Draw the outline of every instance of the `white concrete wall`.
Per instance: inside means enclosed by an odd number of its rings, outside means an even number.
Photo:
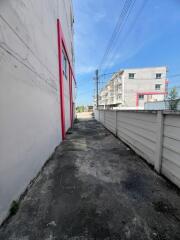
[[[132,69],[126,69],[123,74],[124,80],[124,97],[125,101],[124,102],[124,106],[129,107],[136,106],[136,94],[139,92],[160,92],[164,93],[165,91],[166,69],[166,67],[154,67],[150,68]],[[161,95],[153,95],[152,94],[152,99],[150,99],[151,96],[144,96],[144,100],[139,100],[139,106],[143,106],[144,108],[144,103],[148,101],[152,101],[158,100],[156,101],[164,100],[164,96],[163,94]],[[129,73],[135,73],[135,78],[133,79],[129,79]],[[156,73],[160,73],[162,74],[162,78],[160,79],[156,79]],[[161,89],[159,90],[155,90],[155,84],[159,84],[161,85]]]
[[[94,118],[99,121],[99,117],[100,111],[96,110],[94,110]]]
[[[170,110],[170,105],[168,100],[164,101],[150,102],[145,103],[145,110]],[[176,108],[179,112],[180,110],[180,99],[178,103],[177,104],[177,108]]]
[[[135,111],[131,111],[95,110],[95,118],[99,121],[109,130],[116,135],[127,144],[138,154],[144,158],[147,162],[154,166],[156,170],[164,175],[171,180],[175,184],[180,187],[180,113],[165,112],[155,111],[141,111],[139,112]]]
[[[106,111],[99,111],[99,121],[104,124],[104,112]]]
[[[54,149],[61,141],[60,101],[59,96],[58,59],[57,38],[57,18],[59,17],[61,22],[70,58],[72,62],[72,53],[73,35],[71,25],[71,15],[72,8],[70,0],[30,0],[1,0],[0,3],[0,222],[6,214],[9,206],[12,200],[16,199],[25,188],[29,182],[37,173],[43,164],[52,153]],[[69,112],[69,83],[67,79],[65,83],[65,91],[66,129],[70,127]]]
[[[145,158],[149,163],[153,165],[154,164],[154,160],[156,145],[156,116],[155,114],[143,113],[139,113],[133,112],[129,113],[125,111],[123,112],[117,112],[117,136],[121,138],[122,138],[122,140],[128,143],[136,151],[138,151],[138,154]]]
[[[164,133],[162,153],[162,173],[172,181],[179,186],[180,186],[180,115],[170,115],[166,114],[164,117]]]
[[[104,126],[108,129],[113,133],[116,134],[116,111],[106,110],[108,111],[104,111]]]

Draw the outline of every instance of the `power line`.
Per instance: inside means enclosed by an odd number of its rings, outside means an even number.
[[[123,7],[121,11],[117,22],[114,30],[111,37],[109,42],[108,43],[105,53],[102,59],[100,64],[99,69],[102,67],[104,62],[105,62],[107,66],[108,57],[113,55],[112,54],[112,53],[114,49],[114,46],[116,42],[119,38],[119,35],[123,28],[126,23],[131,11],[132,10],[134,5],[136,1],[137,0],[125,0]],[[99,81],[99,77],[96,82],[97,98],[97,106],[98,104],[98,85],[103,84],[103,82]]]
[[[130,5],[132,2],[132,0],[126,0],[123,6],[122,11],[121,11],[117,22],[115,28],[109,41],[106,49],[105,54],[104,54],[99,66],[99,68],[100,70],[102,66],[104,62],[104,61],[107,57],[113,45],[115,39],[118,32],[118,30],[120,27],[123,21],[123,19],[128,10]]]
[[[124,26],[124,22],[126,22],[126,18],[127,16],[132,3],[132,1],[128,2],[128,5],[123,12],[123,14],[121,18],[122,18],[120,23],[119,24],[119,28],[118,26],[117,32],[112,42],[112,46],[108,53],[104,62],[104,68],[106,68],[109,64],[108,59],[109,61],[110,56],[112,56],[112,53],[116,45],[116,43],[119,38],[120,33],[122,30]]]
[[[124,18],[121,25],[115,38],[114,41],[113,47],[106,61],[105,69],[104,72],[106,72],[106,70],[110,64],[111,67],[112,63],[113,58],[115,58],[116,60],[118,45],[119,47],[119,40],[118,42],[120,35],[121,37],[121,34],[127,22],[132,10],[134,7],[136,0],[132,0],[132,1],[124,16]],[[116,53],[115,57],[114,54],[114,53]]]
[[[116,55],[117,57],[118,53],[117,49],[119,45],[117,45],[119,44],[115,45],[114,50],[112,47],[112,51],[109,54],[109,62],[107,58],[106,63],[106,67],[104,71],[105,73],[109,64],[110,66],[113,58],[113,56],[116,60]],[[148,1],[148,0],[147,1],[143,1],[143,2],[140,8],[139,9],[139,10],[135,16],[135,20],[132,21],[134,26],[136,24],[138,19],[146,5]],[[131,11],[132,11],[133,7],[134,7],[135,3],[136,0],[131,4],[131,5],[127,15],[125,18],[124,23],[119,31],[121,32],[127,21]],[[126,34],[128,37],[130,33],[133,29],[133,27],[129,27],[129,31]],[[116,38],[119,39],[119,34],[116,34]],[[125,36],[122,38],[125,39]],[[122,42],[124,43],[123,39]]]
[[[136,26],[137,21],[139,18],[145,7],[149,0],[145,0],[147,1],[143,1],[143,2],[136,14],[134,20],[131,22],[134,24],[130,25],[130,26],[126,34],[121,40],[122,44],[124,44],[126,42],[125,39],[127,40],[127,38],[130,34],[134,28],[133,27],[135,24]],[[117,52],[118,44],[115,50],[114,49],[115,57],[114,54],[111,54],[111,57],[109,61],[111,65],[111,62],[114,56],[115,60],[117,55],[118,55],[118,50]],[[105,72],[107,68],[106,68],[104,72]],[[133,5],[132,8],[134,7]]]
[[[120,14],[116,25],[112,35],[109,42],[106,50],[99,67],[101,70],[101,66],[102,68],[104,62],[106,63],[105,67],[107,65],[108,57],[111,56],[112,56],[113,49],[116,41],[117,40],[119,39],[119,36],[124,26],[125,25],[133,7],[136,1],[137,0],[126,0],[124,3],[122,10]],[[97,95],[98,97],[98,94]]]
[[[99,69],[100,69],[107,54],[111,46],[111,43],[116,33],[119,23],[121,15],[121,12],[118,18],[118,20],[116,24],[110,39],[107,45],[107,47],[102,59],[100,65],[99,64]]]

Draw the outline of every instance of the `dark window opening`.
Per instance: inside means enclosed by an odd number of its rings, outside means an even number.
[[[161,86],[160,84],[156,84],[155,86],[155,90],[160,90]]]
[[[140,100],[144,100],[144,95],[142,94],[140,94],[139,97]]]
[[[156,79],[161,79],[162,75],[161,73],[156,73]]]
[[[62,55],[63,61],[63,74],[66,79],[67,79],[67,58],[64,52],[64,50]]]
[[[129,79],[134,79],[135,74],[133,73],[129,73]]]

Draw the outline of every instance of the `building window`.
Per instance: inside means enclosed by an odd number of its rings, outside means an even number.
[[[117,87],[117,91],[121,91],[122,87],[122,85],[120,83]]]
[[[122,94],[118,94],[117,98],[118,100],[122,99]]]
[[[155,90],[160,90],[161,86],[161,84],[156,84],[155,86]]]
[[[144,95],[142,94],[139,95],[139,100],[144,100]]]
[[[62,54],[63,62],[63,74],[66,79],[67,79],[67,58],[63,50]]]
[[[161,79],[162,74],[160,73],[156,73],[156,79]]]
[[[129,79],[134,79],[135,74],[133,73],[129,73]]]

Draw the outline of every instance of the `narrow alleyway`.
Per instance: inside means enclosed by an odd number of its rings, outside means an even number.
[[[54,239],[61,240],[66,239],[77,240],[90,239],[122,240],[126,239],[139,240],[153,239],[156,240],[180,240],[180,192],[176,187],[154,172],[146,163],[124,144],[116,138],[99,123],[92,119],[88,120],[84,119],[79,121],[74,125],[74,129],[68,133],[66,140],[58,147],[53,155],[29,188],[21,201],[18,212],[3,225],[0,230],[0,239],[3,240],[50,240]]]

